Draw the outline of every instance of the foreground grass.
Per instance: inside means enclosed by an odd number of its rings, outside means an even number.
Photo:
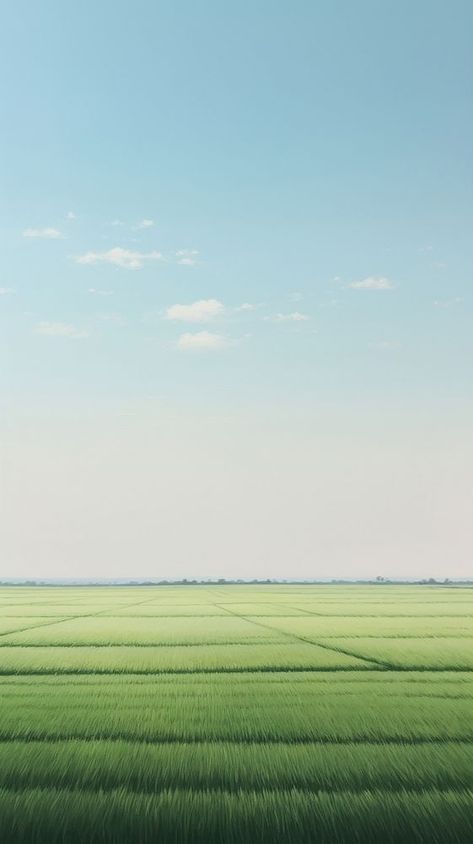
[[[90,674],[139,673],[268,670],[334,669],[376,667],[365,659],[338,651],[299,642],[277,643],[272,644],[218,644],[194,644],[155,647],[125,646],[71,646],[65,647],[49,646],[0,646],[0,674],[63,674],[85,673]]]
[[[132,793],[122,789],[105,793],[57,789],[27,789],[19,792],[3,789],[0,793],[0,812],[2,819],[2,833],[9,842],[120,842],[143,841],[208,843],[213,842],[318,842],[325,844],[352,842],[419,842],[433,844],[460,844],[473,838],[471,808],[473,794],[469,791],[444,791],[408,792],[374,791],[329,793],[321,792],[317,794],[294,790],[225,792],[169,789],[154,795]]]
[[[347,791],[388,790],[393,791],[466,790],[473,789],[473,743],[432,742],[417,745],[380,743],[308,744],[214,742],[157,744],[128,741],[69,740],[65,741],[12,741],[0,745],[0,787],[8,789],[49,788],[112,790],[122,788],[131,791],[153,794],[169,788],[202,790],[217,789],[228,791],[263,790]]]
[[[473,590],[442,587],[280,586],[0,589],[0,840],[7,842],[196,842],[320,842],[329,844],[423,842],[462,844],[473,839]]]
[[[0,738],[60,739],[77,738],[127,739],[141,741],[169,741],[309,742],[386,741],[415,742],[432,740],[455,741],[473,741],[473,687],[468,674],[459,674],[459,680],[442,681],[442,673],[424,674],[425,680],[411,682],[408,675],[370,671],[344,671],[317,673],[279,673],[201,674],[126,677],[111,676],[75,678],[32,677],[10,678],[2,683]]]

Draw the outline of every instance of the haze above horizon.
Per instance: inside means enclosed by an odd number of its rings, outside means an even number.
[[[4,8],[2,34],[1,235],[1,486],[0,578],[181,578],[210,577],[274,579],[471,577],[472,573],[472,240],[472,4],[463,0],[386,4],[372,1],[280,4],[242,1],[236,8],[214,2],[105,2],[65,6],[53,0],[36,5],[22,1]]]

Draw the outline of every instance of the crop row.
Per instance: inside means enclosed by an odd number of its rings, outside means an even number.
[[[287,635],[276,630],[252,623],[246,619],[228,615],[224,618],[169,618],[156,620],[147,618],[123,618],[117,619],[97,617],[78,618],[64,621],[54,620],[48,623],[33,621],[31,628],[20,632],[2,636],[0,643],[49,645],[112,644],[173,644],[233,642],[287,641]]]
[[[416,790],[437,789],[441,790],[473,788],[473,744],[438,742],[417,745],[389,744],[263,744],[221,742],[157,744],[124,741],[13,741],[0,744],[0,788],[22,789],[35,787],[97,789],[109,790],[123,787],[132,791],[152,793],[168,788],[180,788],[236,790],[292,789],[341,791],[348,790],[355,792],[369,789]]]
[[[48,645],[175,644],[232,642],[253,643],[268,641],[278,642],[300,638],[317,643],[320,638],[473,638],[473,618],[382,618],[352,617],[336,618],[309,616],[293,618],[283,617],[240,617],[233,615],[222,617],[203,616],[187,617],[106,617],[102,615],[76,618],[44,617],[0,618],[0,645]]]
[[[210,687],[227,686],[231,678],[232,692],[237,687],[257,688],[290,684],[291,689],[297,685],[297,694],[301,693],[300,686],[321,695],[328,691],[346,693],[368,689],[369,694],[388,694],[395,689],[403,695],[422,693],[422,695],[445,696],[458,693],[473,695],[473,671],[443,671],[411,670],[403,673],[396,670],[354,672],[350,669],[334,672],[328,669],[316,672],[308,671],[243,672],[228,674],[224,672],[207,674],[191,673],[176,676],[171,672],[158,675],[150,674],[111,674],[104,676],[92,674],[74,675],[44,675],[26,674],[3,676],[0,681],[0,698],[23,688],[27,694],[32,686],[39,689],[44,686],[74,690],[78,687],[98,686],[102,689],[110,689],[114,687],[147,685],[155,688],[155,694],[160,694],[168,686],[176,687],[176,693],[185,694],[187,688]]]
[[[109,674],[119,672],[139,674],[144,673],[220,671],[261,671],[338,670],[350,668],[356,670],[396,668],[405,671],[413,669],[463,671],[473,669],[473,647],[469,638],[397,638],[368,638],[353,639],[317,639],[315,643],[297,641],[229,643],[222,642],[202,644],[198,641],[172,645],[106,645],[86,646],[81,644],[62,646],[4,645],[0,647],[0,675],[23,674],[75,674],[86,673]]]
[[[18,791],[3,789],[0,793],[0,813],[4,840],[34,844],[38,842],[114,842],[145,841],[174,842],[185,841],[193,844],[257,842],[261,844],[273,844],[278,841],[317,842],[321,844],[352,844],[357,841],[367,844],[410,842],[437,844],[454,844],[473,840],[473,823],[471,813],[472,791],[410,791],[396,792],[381,790],[360,792],[316,793],[294,790],[226,792],[222,791],[168,789],[154,795],[139,794],[122,789],[109,792],[56,789],[29,789]]]
[[[242,742],[377,742],[473,741],[473,722],[471,718],[473,694],[472,683],[377,683],[374,679],[364,683],[314,681],[293,682],[286,673],[283,682],[247,682],[234,674],[186,677],[174,676],[173,682],[136,682],[135,677],[117,682],[71,683],[7,683],[3,685],[0,709],[0,739],[5,742],[14,739],[121,739],[157,742],[237,741]]]
[[[31,673],[39,674],[82,673],[141,673],[215,671],[279,670],[361,668],[371,667],[365,660],[333,650],[306,643],[291,642],[282,644],[248,644],[194,645],[141,647],[137,646],[57,647],[6,646],[0,648],[0,674],[12,674]]]
[[[302,618],[318,617],[328,619],[349,617],[355,619],[400,618],[406,620],[419,618],[432,619],[457,619],[466,623],[473,618],[473,589],[472,599],[465,601],[422,601],[418,602],[392,601],[336,601],[304,602],[294,599],[285,601],[245,602],[212,601],[188,604],[169,602],[138,601],[112,602],[82,602],[72,603],[70,599],[50,603],[34,601],[0,605],[0,618],[34,616],[81,617],[93,616],[134,617],[226,617],[233,615],[256,617],[275,616]]]

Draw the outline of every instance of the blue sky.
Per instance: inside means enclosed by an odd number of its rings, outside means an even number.
[[[2,370],[4,573],[11,575],[149,575],[334,576],[356,574],[462,575],[470,572],[471,442],[472,105],[472,4],[432,2],[243,2],[234,7],[216,2],[19,3],[4,10],[2,44],[2,170],[0,303]]]

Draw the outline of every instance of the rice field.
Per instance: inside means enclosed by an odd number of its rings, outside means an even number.
[[[142,587],[4,587],[0,589],[0,839],[6,842],[315,842],[323,844],[386,842],[465,842],[473,840],[473,590],[467,587],[371,585],[198,585]]]

